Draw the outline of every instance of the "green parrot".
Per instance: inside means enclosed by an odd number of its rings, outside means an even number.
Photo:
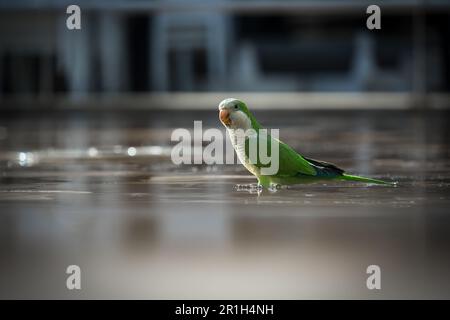
[[[396,184],[390,182],[359,176],[347,174],[346,172],[333,164],[304,157],[298,153],[289,146],[279,140],[272,137],[268,134],[261,135],[262,127],[251,113],[245,103],[237,99],[229,98],[222,101],[219,105],[219,118],[226,128],[238,157],[241,162],[258,180],[258,185],[270,189],[283,185],[299,184],[321,180],[335,180],[358,181],[368,183],[391,185]],[[278,144],[278,167],[276,172],[271,174],[265,174],[263,169],[269,167],[268,163],[260,160],[259,152],[256,159],[251,157],[250,148],[251,143],[255,143],[255,139],[259,149],[261,143],[266,143],[267,154],[271,153],[271,148],[275,140]],[[239,138],[237,132],[246,132]]]

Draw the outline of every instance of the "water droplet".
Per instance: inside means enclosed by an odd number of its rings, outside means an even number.
[[[98,154],[98,150],[94,147],[90,147],[88,150],[88,155],[91,157],[96,157]]]
[[[19,162],[25,162],[26,160],[26,153],[22,152],[20,152],[19,155]]]
[[[29,152],[19,152],[18,157],[18,161],[20,166],[31,166],[35,162],[35,158],[33,153]]]
[[[127,150],[127,154],[132,157],[136,155],[137,153],[137,151],[135,147],[129,147]]]

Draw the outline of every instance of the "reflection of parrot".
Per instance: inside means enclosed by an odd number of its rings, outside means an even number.
[[[265,142],[267,146],[268,154],[270,154],[272,144],[277,140],[279,151],[279,160],[278,171],[274,174],[268,175],[264,175],[262,169],[270,166],[261,162],[258,156],[257,161],[250,161],[249,147],[253,138],[260,143],[264,143],[259,131],[264,128],[258,123],[247,107],[245,103],[236,99],[230,98],[222,101],[219,105],[219,117],[221,121],[226,127],[238,157],[242,163],[251,173],[257,177],[259,184],[267,188],[279,185],[297,184],[302,183],[328,179],[354,181],[370,183],[394,185],[392,183],[364,177],[346,174],[343,170],[330,163],[311,159],[301,156],[288,145],[274,138],[267,134]],[[237,131],[250,133],[244,135],[242,139],[238,139],[236,135]]]

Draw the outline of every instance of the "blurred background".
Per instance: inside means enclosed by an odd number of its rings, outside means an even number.
[[[0,0],[0,298],[111,298],[190,299],[409,298],[450,298],[450,215],[450,144],[449,140],[450,72],[450,1],[438,0],[356,1],[348,0],[192,0],[112,0],[108,1]],[[244,99],[259,121],[268,128],[279,128],[281,139],[306,156],[333,162],[353,173],[399,182],[397,189],[353,183],[317,183],[259,195],[239,186],[256,182],[241,165],[174,165],[170,159],[172,130],[181,127],[193,131],[193,121],[202,121],[204,128],[223,128],[217,118],[217,105],[228,96]],[[382,291],[366,289],[366,268],[373,263],[382,267]],[[74,263],[82,269],[82,290],[67,290],[65,268]],[[66,8],[73,3],[81,7],[81,30],[68,30]],[[381,30],[368,30],[366,8],[374,3],[381,8]],[[202,156],[202,149],[192,150],[192,157]]]
[[[440,0],[430,1],[378,1],[382,14],[382,30],[370,30],[366,29],[366,8],[373,3],[365,1],[306,1],[300,0],[274,1],[238,0],[155,1],[147,0],[77,1],[82,13],[81,30],[69,30],[66,26],[68,1],[19,1],[0,1],[1,14],[0,67],[1,72],[0,97],[9,102],[9,98],[28,96],[35,102],[37,98],[53,101],[57,97],[63,96],[71,101],[91,96],[112,94],[130,98],[158,92],[203,92],[226,91],[319,93],[317,92],[361,93],[382,92],[403,94],[385,95],[386,104],[415,104],[403,93],[432,94],[431,105],[447,105],[448,97],[436,96],[437,93],[448,93],[450,88],[449,71],[449,2]],[[143,107],[158,106],[158,101],[152,101],[151,96],[141,102]],[[338,97],[352,97],[347,94]]]

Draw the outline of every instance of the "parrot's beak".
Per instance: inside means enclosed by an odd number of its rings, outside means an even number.
[[[222,109],[219,113],[219,118],[222,123],[228,126],[229,124],[230,126],[231,122],[230,115],[228,110]]]

